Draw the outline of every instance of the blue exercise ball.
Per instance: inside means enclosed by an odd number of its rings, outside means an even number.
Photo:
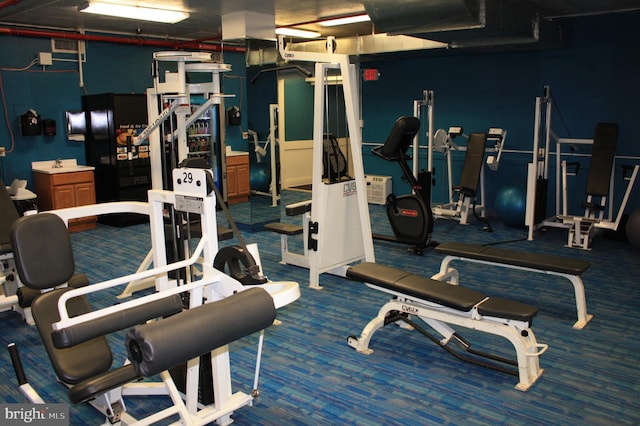
[[[625,233],[627,240],[635,249],[640,250],[640,209],[636,209],[628,218],[625,228]]]
[[[270,184],[270,170],[268,165],[265,166],[252,164],[250,174],[250,186],[252,190],[264,192],[268,192]]]
[[[526,198],[526,193],[522,186],[507,186],[502,188],[497,192],[495,200],[495,209],[499,218],[507,225],[514,227],[523,227],[525,224]]]

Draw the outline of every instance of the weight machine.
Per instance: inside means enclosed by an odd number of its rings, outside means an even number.
[[[133,141],[136,145],[147,139],[149,140],[152,188],[172,190],[171,171],[176,168],[185,160],[194,156],[189,152],[188,139],[188,129],[201,117],[209,114],[211,143],[209,155],[204,157],[225,200],[226,199],[225,148],[224,125],[224,98],[233,95],[224,95],[221,91],[220,77],[222,73],[231,71],[230,65],[212,61],[211,53],[201,52],[169,51],[162,51],[153,53],[153,87],[147,89],[147,111],[150,123]],[[174,231],[170,238],[173,243],[172,251],[175,258],[180,257],[179,252],[189,253],[188,241],[191,227],[183,222],[183,218],[171,213],[169,217],[171,227]],[[119,297],[123,298],[154,285],[150,280],[131,282]],[[136,272],[144,271],[149,268],[153,262],[153,254],[150,250]],[[188,83],[188,73],[204,75],[201,83]],[[201,105],[193,106],[192,95],[201,95],[205,100]],[[175,64],[175,70],[163,69],[167,63]]]
[[[286,61],[298,61],[315,62],[315,69],[312,180],[312,194],[311,205],[303,216],[303,222],[307,261],[300,262],[300,266],[308,266],[310,270],[310,287],[320,290],[319,275],[326,272],[344,276],[349,264],[365,260],[374,262],[374,253],[366,192],[361,143],[361,130],[359,126],[358,74],[355,65],[350,63],[348,55],[335,53],[335,39],[331,37],[327,39],[327,52],[313,52],[297,51],[290,46],[285,46],[284,37],[279,37],[278,44],[280,55]],[[327,103],[325,97],[325,91],[330,80],[335,81],[336,76],[329,73],[338,73],[342,80],[350,153],[353,160],[353,177],[342,177],[338,179],[323,179],[323,159]]]
[[[463,128],[455,125],[447,130],[439,129],[435,132],[434,139],[433,151],[440,152],[445,156],[448,182],[448,202],[433,207],[434,216],[441,218],[456,219],[462,224],[467,224],[470,211],[476,216],[479,210],[481,218],[485,216],[484,196],[485,192],[485,163],[493,172],[498,169],[507,134],[506,129],[491,127],[486,134],[486,138],[482,138],[478,135],[472,140],[463,133]],[[452,151],[461,151],[466,153],[462,171],[462,175],[459,185],[454,185],[453,180]],[[461,146],[454,143],[454,139],[459,136],[463,136],[469,139],[467,146]],[[484,153],[490,153],[484,162]],[[493,145],[487,145],[490,141]]]
[[[297,300],[301,296],[296,282],[270,282],[255,286],[247,286],[214,267],[219,255],[216,234],[216,209],[211,172],[203,169],[180,168],[172,172],[174,191],[152,190],[148,192],[149,202],[114,202],[63,209],[23,218],[27,220],[35,219],[35,232],[20,226],[12,237],[18,244],[21,261],[19,271],[24,274],[26,284],[42,290],[55,286],[73,269],[72,249],[64,224],[76,217],[126,212],[149,215],[154,268],[80,288],[46,291],[35,300],[42,314],[34,316],[58,378],[70,387],[69,398],[73,403],[88,402],[102,412],[111,423],[133,424],[136,420],[126,411],[125,396],[167,395],[171,398],[172,406],[152,414],[140,423],[148,425],[178,413],[182,424],[231,424],[234,410],[251,404],[256,395],[263,336],[259,336],[253,389],[250,394],[232,391],[229,343],[235,339],[215,341],[216,336],[250,334],[258,329],[246,329],[246,333],[237,334],[233,329],[245,322],[240,317],[227,323],[233,313],[254,315],[254,305],[242,302],[217,319],[209,317],[235,301],[246,300],[259,288],[269,294],[276,309]],[[166,231],[164,215],[167,205],[172,205],[176,211],[200,214],[201,220],[201,237],[192,255],[187,259],[168,264],[164,248]],[[121,286],[135,279],[154,279],[156,292],[92,311],[84,296]],[[129,328],[127,337],[128,363],[112,369],[108,344],[94,341],[109,333]],[[36,226],[52,230],[54,236],[48,240],[43,252],[56,254],[54,258],[60,266],[39,272],[38,251],[41,244],[37,239],[43,230]],[[12,356],[21,391],[32,403],[45,403],[27,381],[14,348]],[[200,270],[199,278],[180,285],[169,277],[168,271],[191,266]],[[162,316],[168,301],[182,293],[188,293],[188,309],[183,310],[183,301],[171,302],[173,320],[162,319],[139,327],[144,320]],[[139,381],[159,373],[162,382]],[[265,317],[267,327],[274,317]],[[245,298],[237,299],[236,294],[246,294]],[[58,216],[57,222],[51,220],[54,215]],[[205,395],[214,395],[207,401]]]
[[[605,230],[617,230],[639,171],[640,165],[632,167],[623,167],[623,179],[628,183],[617,212],[614,216],[615,149],[617,137],[617,125],[610,123],[600,123],[596,126],[595,139],[558,138],[553,131],[551,126],[553,102],[549,85],[545,86],[543,96],[536,98],[534,129],[533,158],[527,169],[527,199],[525,223],[528,228],[528,240],[533,240],[534,230],[544,227],[551,227],[568,229],[567,247],[575,247],[589,250],[591,242],[596,235]],[[568,212],[568,176],[576,174],[576,170],[570,170],[571,165],[562,158],[563,153],[562,148],[566,145],[574,147],[580,145],[589,145],[593,147],[589,180],[587,184],[587,199],[583,206],[585,210],[584,215],[573,215]],[[555,154],[555,207],[554,216],[546,217],[549,184],[549,158],[553,141],[556,145]],[[595,164],[601,158],[604,164]],[[594,202],[594,197],[598,197],[599,202]],[[598,189],[593,191],[596,185]]]
[[[213,143],[217,146],[212,151],[211,167],[214,172],[214,177],[226,196],[226,187],[223,174],[220,169],[224,169],[224,122],[222,118],[224,107],[223,98],[233,96],[221,94],[220,74],[231,70],[230,65],[212,61],[211,53],[197,52],[167,51],[154,53],[154,64],[153,69],[154,87],[147,89],[147,106],[150,125],[134,139],[135,144],[149,138],[150,146],[153,189],[167,188],[170,184],[170,171],[177,167],[183,160],[189,157],[187,129],[200,117],[209,111],[213,121],[211,128],[215,130]],[[210,80],[202,83],[187,83],[187,72],[192,73],[210,74]],[[192,95],[203,95],[206,101],[192,111]],[[175,73],[166,69],[163,76],[161,64],[167,62],[175,63],[177,68]]]

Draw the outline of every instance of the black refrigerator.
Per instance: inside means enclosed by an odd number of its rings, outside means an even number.
[[[81,98],[86,123],[85,148],[87,165],[95,166],[96,199],[98,203],[117,201],[147,201],[147,192],[151,187],[151,173],[150,156],[148,140],[138,144],[134,139],[147,125],[148,119],[146,94],[124,94],[104,93],[106,94],[86,95]],[[125,226],[143,222],[148,220],[147,216],[134,214],[113,214],[100,217],[99,222],[114,226]]]

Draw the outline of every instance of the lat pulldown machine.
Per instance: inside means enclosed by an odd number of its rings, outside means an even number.
[[[326,52],[308,52],[295,50],[295,45],[285,45],[284,38],[280,37],[278,41],[280,55],[286,61],[298,61],[315,62],[315,69],[312,180],[312,200],[296,209],[302,216],[302,230],[298,226],[293,233],[286,224],[269,224],[265,228],[281,234],[283,262],[309,268],[310,287],[320,290],[319,275],[326,272],[344,277],[350,264],[362,261],[374,261],[374,252],[366,193],[359,121],[358,75],[355,65],[350,63],[348,55],[335,53],[335,42],[333,38],[328,39]],[[342,77],[349,146],[353,167],[353,176],[339,176],[335,179],[323,178],[324,168],[323,163],[324,149],[327,131],[325,113],[327,109],[325,91],[330,79],[336,78],[329,72],[338,73]],[[287,237],[297,233],[304,233],[304,255],[291,253],[287,250]]]

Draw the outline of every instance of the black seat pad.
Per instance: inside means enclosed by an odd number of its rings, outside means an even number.
[[[303,233],[303,226],[291,224],[287,223],[275,222],[264,225],[264,229],[273,232],[280,234],[289,235],[297,235]]]
[[[68,349],[59,349],[54,346],[52,338],[52,324],[60,320],[57,306],[60,296],[66,292],[73,289],[65,288],[45,293],[35,299],[32,304],[32,313],[40,335],[57,376],[61,381],[67,384],[76,384],[86,379],[108,371],[112,363],[112,356],[106,338],[102,337],[95,338]],[[68,310],[71,317],[92,311],[85,296],[81,296],[71,299],[68,303]]]
[[[74,386],[69,390],[68,395],[72,403],[79,403],[88,401],[92,399],[97,395],[102,394],[136,380],[142,377],[137,373],[136,368],[133,364],[128,364],[95,377],[92,377]]]
[[[446,242],[436,246],[436,251],[443,254],[464,257],[466,258],[535,269],[573,275],[580,275],[589,268],[590,263],[586,261],[558,256],[510,250],[472,244],[453,242]]]

